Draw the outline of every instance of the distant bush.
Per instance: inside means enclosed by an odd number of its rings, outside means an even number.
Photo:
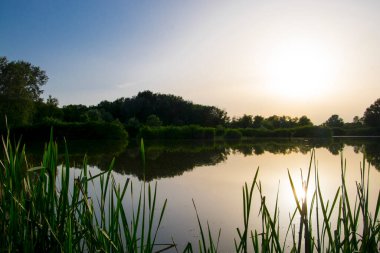
[[[273,131],[265,128],[242,128],[238,130],[242,133],[242,135],[245,137],[271,137],[273,133]]]
[[[239,131],[241,132],[242,136],[247,137],[256,137],[258,133],[258,129],[250,128],[240,128]]]
[[[202,127],[194,125],[188,126],[169,126],[153,127],[145,126],[141,128],[139,134],[142,138],[147,139],[214,139],[215,135],[215,128],[207,127]]]
[[[236,129],[227,129],[225,132],[224,138],[227,139],[241,139],[243,135],[240,130]]]
[[[295,128],[294,130],[293,137],[297,137],[314,138],[328,138],[332,137],[332,131],[330,128],[317,126],[306,126],[304,127]]]
[[[364,127],[360,128],[355,128],[345,129],[345,132],[346,136],[380,136],[380,128],[367,127]]]
[[[62,121],[62,120],[56,118],[50,117],[45,117],[41,120],[40,124],[49,125],[55,125],[64,123]]]
[[[215,130],[216,133],[217,134],[215,135],[219,137],[224,136],[225,132],[225,128],[223,126],[219,125],[218,125]]]
[[[153,127],[145,126],[140,128],[139,135],[140,136],[146,139],[212,139],[216,136],[225,138],[226,139],[241,139],[242,137],[251,138],[290,138],[294,137],[313,138],[327,138],[332,136],[331,128],[315,126],[305,126],[294,128],[280,128],[272,130],[269,130],[265,128],[227,128],[219,127],[215,128],[207,127],[202,127],[194,125],[190,126],[169,126]]]
[[[91,122],[81,123],[64,123],[57,121],[52,120],[42,123],[30,126],[25,126],[12,129],[13,134],[17,137],[22,136],[23,139],[34,140],[49,140],[49,134],[51,127],[53,128],[54,136],[58,138],[62,138],[65,137],[66,139],[75,140],[122,140],[128,138],[128,134],[122,125],[114,122],[110,123]]]
[[[332,132],[333,137],[334,136],[346,136],[346,130],[342,127],[332,127],[330,128]]]
[[[295,130],[294,128],[288,128],[290,129],[286,128],[287,129],[283,128],[281,128],[273,130],[272,138],[273,137],[285,138],[289,138],[293,137]]]

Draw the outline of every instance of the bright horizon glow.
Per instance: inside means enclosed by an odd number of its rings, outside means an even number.
[[[320,99],[330,91],[334,89],[333,84],[336,77],[337,60],[324,48],[319,44],[309,41],[295,40],[293,41],[280,41],[272,50],[264,62],[264,81],[269,92],[283,98],[294,98],[306,100],[311,98]]]

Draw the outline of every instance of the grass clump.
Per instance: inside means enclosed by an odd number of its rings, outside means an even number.
[[[313,150],[306,178],[301,174],[302,187],[305,193],[303,197],[297,196],[293,179],[288,170],[289,183],[292,190],[295,204],[295,210],[289,214],[289,221],[285,235],[280,232],[278,197],[278,190],[274,209],[272,214],[268,207],[258,175],[259,169],[257,169],[253,181],[249,187],[246,182],[243,188],[243,229],[237,228],[238,238],[234,240],[235,252],[296,252],[302,252],[306,253],[315,252],[380,252],[380,222],[379,218],[380,204],[380,192],[378,192],[375,210],[369,210],[369,168],[365,168],[365,158],[360,168],[361,174],[360,180],[356,184],[357,194],[353,206],[352,199],[348,196],[345,176],[346,172],[346,165],[342,157],[341,168],[341,185],[337,190],[332,201],[326,200],[323,196],[315,160],[315,154]],[[260,198],[256,203],[260,203],[259,220],[260,229],[249,229],[252,207],[254,190],[258,191]],[[215,248],[211,246],[201,252],[218,252]],[[307,198],[309,190],[312,190],[312,198],[309,202]],[[314,179],[315,189],[310,189],[310,183]],[[296,226],[296,218],[299,218],[298,230]],[[209,227],[207,234],[211,234]],[[333,217],[334,212],[338,217]],[[314,170],[314,178],[311,176]],[[201,229],[201,235],[205,233]],[[188,249],[193,247],[188,245]]]
[[[112,172],[114,160],[110,165],[108,170],[96,175],[90,175],[85,157],[80,174],[72,181],[68,152],[66,148],[63,165],[58,162],[58,148],[51,135],[50,141],[46,146],[41,165],[36,167],[29,167],[25,154],[25,147],[21,147],[20,142],[15,145],[11,143],[8,131],[8,137],[2,140],[4,151],[4,158],[0,162],[0,234],[1,238],[0,252],[147,252],[152,252],[157,246],[156,239],[166,206],[166,200],[159,212],[157,208],[156,197],[157,184],[153,187],[149,184],[142,183],[136,206],[132,205],[124,206],[123,201],[129,191],[133,196],[132,184],[128,178],[122,186],[115,182]],[[100,186],[100,196],[92,196],[88,188],[97,182]],[[166,248],[173,247],[169,243]]]

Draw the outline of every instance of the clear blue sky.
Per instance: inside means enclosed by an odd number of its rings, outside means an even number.
[[[307,115],[316,123],[320,123],[336,112],[349,122],[356,115],[361,116],[366,108],[380,96],[380,0],[315,1],[300,0],[278,1],[269,0],[255,1],[153,0],[149,1],[125,0],[121,1],[79,0],[73,1],[49,0],[9,1],[3,0],[0,4],[0,54],[11,60],[25,60],[44,69],[50,79],[45,88],[44,97],[50,94],[59,99],[61,105],[73,103],[91,105],[101,101],[136,95],[138,91],[147,90],[178,95],[197,103],[215,105],[226,110],[232,116],[240,116],[244,113],[267,116],[274,114],[296,116]]]

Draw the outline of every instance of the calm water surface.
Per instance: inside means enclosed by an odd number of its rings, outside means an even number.
[[[295,211],[295,204],[287,174],[289,170],[300,193],[301,189],[301,169],[306,176],[312,149],[316,151],[316,160],[319,171],[320,181],[323,197],[332,201],[340,184],[341,166],[341,153],[347,164],[346,180],[350,196],[356,197],[356,181],[360,181],[360,169],[364,153],[367,158],[366,163],[370,162],[370,198],[370,210],[375,210],[376,199],[380,188],[380,139],[338,138],[328,140],[266,140],[246,142],[156,142],[146,141],[146,180],[153,184],[157,181],[159,206],[167,199],[168,204],[158,239],[158,243],[167,243],[176,242],[181,252],[189,241],[196,247],[200,235],[192,200],[195,202],[202,222],[205,227],[208,220],[215,239],[221,227],[221,235],[219,247],[224,253],[234,251],[233,239],[237,237],[236,227],[243,227],[242,194],[242,186],[252,181],[257,168],[259,168],[259,178],[268,205],[273,211],[277,192],[279,190],[279,198],[281,231],[285,233],[289,219],[289,213]],[[80,168],[84,153],[87,153],[89,164],[94,172],[107,169],[112,157],[116,157],[115,170],[115,180],[123,184],[127,178],[131,178],[137,193],[144,175],[137,144],[131,143],[127,146],[123,143],[101,143],[91,142],[81,143],[69,142],[69,150],[74,167]],[[257,189],[255,192],[250,227],[259,229],[261,219],[258,215],[260,200]],[[315,184],[311,183],[312,190]]]

